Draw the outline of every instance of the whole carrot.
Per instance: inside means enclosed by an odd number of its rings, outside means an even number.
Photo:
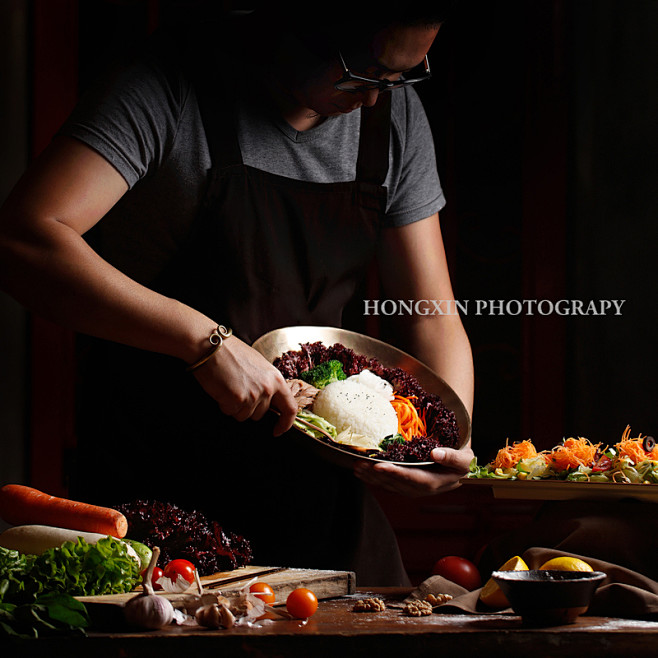
[[[7,484],[0,489],[0,517],[6,522],[14,525],[35,524],[53,526],[88,532],[94,532],[121,538],[125,537],[128,529],[127,519],[118,511],[112,509],[52,496],[27,486],[14,484]]]

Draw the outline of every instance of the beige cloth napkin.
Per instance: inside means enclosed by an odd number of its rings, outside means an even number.
[[[479,566],[486,582],[489,574],[515,555],[520,555],[532,570],[538,568],[548,559],[563,555],[581,558],[590,564],[594,570],[605,572],[607,577],[596,591],[587,615],[637,619],[658,618],[658,507],[652,503],[641,503],[637,501],[609,502],[586,502],[560,501],[546,504],[533,522],[492,542],[484,551]],[[510,608],[500,611],[492,610],[479,601],[480,589],[469,592],[439,576],[434,576],[423,582],[412,594],[412,598],[423,598],[429,593],[450,593],[456,598],[438,608],[439,612],[490,614],[512,613]]]

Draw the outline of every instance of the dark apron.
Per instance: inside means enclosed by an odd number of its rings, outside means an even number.
[[[200,509],[227,528],[252,540],[255,564],[355,570],[361,585],[396,585],[408,583],[393,532],[374,498],[350,471],[324,462],[305,450],[292,449],[288,435],[272,437],[273,418],[239,423],[224,415],[178,360],[107,343],[88,359],[98,376],[80,392],[79,455],[72,491],[108,505],[140,497],[172,501],[185,508]],[[326,184],[302,182],[258,170],[242,164],[232,104],[218,102],[205,86],[197,93],[213,162],[204,206],[179,257],[151,287],[190,305],[233,329],[234,334],[248,343],[275,327],[304,324],[341,326],[343,311],[364,277],[373,256],[386,196],[382,186],[388,166],[390,95],[383,93],[375,109],[363,111],[356,182]]]

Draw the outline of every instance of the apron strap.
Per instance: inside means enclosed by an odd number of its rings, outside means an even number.
[[[372,107],[361,107],[360,141],[356,172],[356,180],[367,182],[382,186],[388,174],[391,115],[391,102],[392,92],[380,93],[376,104]]]
[[[208,144],[212,167],[225,167],[237,164],[243,164],[242,156],[237,135],[237,121],[234,96],[230,89],[221,100],[221,95],[211,82],[212,78],[204,81],[197,80],[195,87],[199,108]]]

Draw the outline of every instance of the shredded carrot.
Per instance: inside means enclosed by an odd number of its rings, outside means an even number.
[[[492,463],[492,468],[512,468],[518,464],[522,459],[527,459],[537,457],[537,452],[531,440],[529,439],[524,441],[516,442],[511,446],[506,443],[505,447],[499,450],[496,457]]]
[[[562,445],[554,447],[551,452],[547,454],[547,461],[555,470],[560,471],[577,468],[581,465],[591,467],[601,443],[593,444],[587,439],[583,437],[576,438],[568,438],[564,440]]]
[[[653,460],[658,460],[658,444],[654,446],[652,450],[648,452],[644,449],[644,438],[640,433],[637,438],[631,438],[631,429],[629,424],[623,433],[620,441],[615,446],[619,457],[628,457],[636,464],[648,459]]]
[[[407,442],[416,436],[426,436],[427,431],[425,421],[419,414],[416,408],[411,400],[416,398],[416,396],[405,397],[397,394],[395,394],[391,403],[395,410],[398,418],[398,433],[402,435]]]

